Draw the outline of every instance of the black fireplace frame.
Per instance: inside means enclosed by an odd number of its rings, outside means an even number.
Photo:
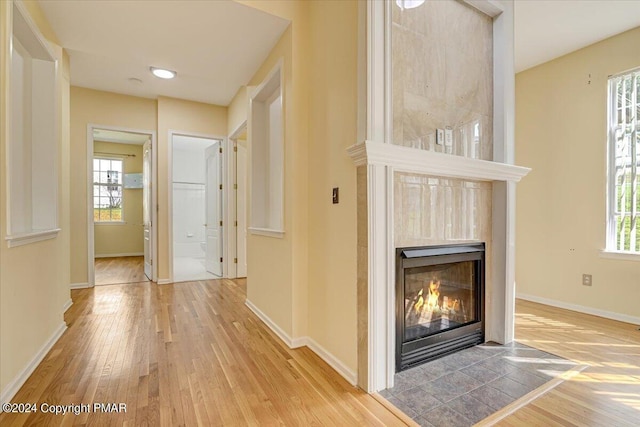
[[[462,244],[396,248],[396,373],[417,365],[442,357],[446,355],[484,342],[485,304],[485,243]],[[476,311],[480,320],[435,334],[405,342],[404,337],[405,319],[404,270],[408,268],[420,267],[464,261],[475,261],[476,285]]]

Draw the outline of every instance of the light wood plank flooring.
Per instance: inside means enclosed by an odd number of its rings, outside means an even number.
[[[43,414],[0,414],[0,425],[289,425],[390,426],[407,424],[372,397],[352,387],[307,348],[290,350],[245,307],[245,281],[215,280],[160,286],[147,282],[125,286],[106,286],[72,291],[74,303],[65,317],[70,327],[14,398],[14,402],[45,402],[56,404],[103,402],[125,402],[128,412],[116,414],[47,415]],[[496,423],[506,426],[637,426],[640,419],[640,331],[632,325],[518,300],[517,309],[516,337],[520,342],[589,366],[585,370]]]
[[[118,284],[142,282],[148,280],[144,274],[144,257],[140,256],[134,256],[130,257],[95,258],[95,279],[96,285]]]
[[[545,394],[498,423],[504,426],[636,426],[640,425],[640,333],[638,326],[525,301],[517,300],[516,309],[516,340],[523,343],[588,366],[585,370]]]
[[[289,350],[245,305],[245,281],[215,280],[159,286],[149,282],[124,286],[106,286],[71,291],[74,303],[65,316],[69,328],[14,398],[13,402],[47,402],[53,404],[104,402],[127,403],[127,413],[111,414],[49,415],[41,414],[1,414],[1,426],[38,425],[90,425],[163,426],[186,425],[193,426],[278,425],[297,426],[320,425],[343,426],[397,426],[406,424],[371,396],[350,385],[307,348]]]

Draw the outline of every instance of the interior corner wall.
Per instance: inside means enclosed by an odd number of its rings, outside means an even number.
[[[157,129],[157,113],[156,100],[100,91],[73,86],[70,93],[71,101],[71,155],[70,159],[71,169],[71,244],[71,284],[88,284],[87,208],[87,125],[92,124],[106,126],[153,131]]]
[[[640,262],[600,258],[599,251],[605,248],[606,226],[607,86],[608,76],[640,66],[639,27],[520,73],[516,77],[516,163],[531,167],[533,171],[518,184],[517,197],[516,277],[518,294],[584,307],[590,310],[640,318],[638,299],[640,292]],[[587,287],[582,285],[582,273],[593,274],[593,286]]]
[[[338,2],[312,2],[310,13],[311,86],[309,120],[309,283],[308,288],[309,336],[337,358],[352,371],[357,370],[357,235],[356,168],[345,149],[357,142],[357,119],[358,1],[342,1]],[[339,204],[332,204],[332,187],[339,187]]]
[[[292,30],[290,26],[274,47],[259,69],[250,81],[250,86],[258,86],[279,62],[283,58],[283,68],[282,73],[284,81],[283,92],[284,96],[283,103],[285,128],[284,155],[284,238],[277,238],[247,233],[247,300],[265,315],[289,336],[293,338],[293,264],[294,229],[292,231],[293,207],[294,203],[293,188],[297,176],[293,173],[294,161],[293,163],[294,140],[292,131],[295,123],[292,117],[293,102],[292,81]],[[248,141],[252,140],[252,128],[248,127]],[[252,151],[250,147],[248,161],[250,169]],[[299,145],[305,144],[305,140],[297,140]],[[251,227],[251,221],[247,226]]]
[[[12,28],[13,2],[1,1],[0,6],[0,165],[0,299],[0,395],[4,402],[25,380],[31,366],[38,361],[41,352],[53,344],[65,327],[63,317],[65,306],[70,301],[69,282],[69,178],[69,128],[67,120],[69,116],[69,61],[64,51],[55,44],[55,37],[36,2],[26,2],[25,7],[42,33],[49,38],[58,61],[57,100],[60,112],[58,154],[59,185],[58,190],[58,224],[61,230],[55,238],[8,249],[5,239],[7,230],[6,155],[10,132],[9,126],[10,120],[9,96],[10,86],[10,56],[9,46]]]
[[[171,131],[223,137],[227,137],[227,108],[215,105],[166,97],[159,97],[157,103],[157,116],[158,160],[157,164],[158,184],[158,280],[165,280],[169,278],[170,268],[169,248],[171,244],[169,240],[169,214],[168,193],[169,183],[168,156],[170,148],[169,133]]]
[[[247,86],[241,86],[236,94],[227,108],[228,112],[227,116],[228,120],[227,128],[230,135],[238,129],[240,125],[248,119],[248,90]]]
[[[143,192],[141,188],[124,188],[123,189],[123,218],[124,224],[108,223],[103,225],[95,224],[94,236],[95,256],[100,257],[116,256],[120,254],[143,254],[144,248],[143,223]],[[124,174],[143,173],[143,146],[139,145],[94,141],[94,157],[103,155],[107,157],[111,154],[122,157]]]

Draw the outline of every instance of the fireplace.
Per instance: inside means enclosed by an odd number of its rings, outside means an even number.
[[[398,248],[396,254],[396,373],[409,368],[446,355],[484,342],[484,305],[485,249],[484,243],[475,244]]]

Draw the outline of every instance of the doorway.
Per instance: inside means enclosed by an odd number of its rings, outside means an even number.
[[[171,242],[172,278],[173,282],[214,279],[222,277],[223,273],[222,202],[222,139],[213,137],[175,133],[170,133],[171,147],[170,161],[171,179],[170,189],[171,197]]]
[[[153,263],[155,248],[154,218],[155,194],[154,178],[155,162],[154,152],[155,132],[89,125],[87,141],[88,191],[88,247],[89,281],[91,285],[102,285],[135,283],[153,280],[156,273]]]
[[[247,123],[245,120],[232,134],[229,139],[232,147],[234,155],[231,160],[233,169],[232,174],[235,191],[234,198],[230,201],[235,208],[230,214],[235,216],[235,223],[236,227],[234,239],[236,243],[235,248],[235,275],[229,277],[243,278],[247,277],[247,238],[248,216],[248,166]]]

